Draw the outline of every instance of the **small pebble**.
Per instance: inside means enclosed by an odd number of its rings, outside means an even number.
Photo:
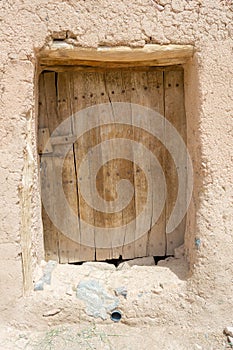
[[[125,298],[127,297],[127,288],[124,286],[120,286],[122,287],[119,287],[114,290],[116,295],[118,296],[121,295]]]
[[[46,317],[53,316],[61,312],[61,309],[57,308],[59,309],[52,309],[48,311],[47,310],[44,314],[43,312],[43,317]]]
[[[233,347],[233,337],[229,336],[228,335],[227,339],[231,347]]]
[[[74,295],[73,294],[73,290],[72,286],[68,286],[67,291],[66,289],[66,294],[70,296]]]
[[[195,343],[195,347],[197,350],[201,350],[202,348],[200,345],[196,344]]]
[[[157,10],[162,11],[164,10],[164,6],[163,6],[159,4],[155,1],[153,0],[151,0],[153,4],[154,4],[157,9]]]
[[[224,334],[229,335],[227,336],[233,337],[233,327],[231,326],[229,326],[224,329]]]
[[[151,291],[152,293],[157,294],[158,294],[158,295],[162,293],[163,289],[160,287],[156,287],[158,288],[153,288]]]
[[[42,280],[40,280],[34,284],[34,291],[39,291],[44,290],[44,281]]]

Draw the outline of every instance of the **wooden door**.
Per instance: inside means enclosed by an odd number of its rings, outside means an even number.
[[[114,102],[122,102],[142,105],[158,112],[173,124],[186,142],[186,123],[184,107],[183,72],[179,67],[167,69],[152,68],[137,70],[133,69],[83,70],[65,72],[42,72],[39,81],[39,153],[44,153],[41,162],[41,185],[45,194],[49,193],[46,203],[47,210],[43,207],[42,215],[44,230],[44,239],[46,258],[56,260],[62,263],[72,262],[123,258],[127,259],[152,255],[161,256],[173,254],[175,248],[184,242],[185,217],[173,233],[166,234],[166,226],[177,196],[178,187],[176,167],[166,147],[166,129],[164,125],[164,142],[159,141],[149,131],[134,125],[133,117],[128,110],[121,110],[125,117],[125,123],[116,123],[116,108]],[[142,235],[135,235],[139,228],[131,229],[135,219],[142,211],[146,202],[148,207],[144,218],[145,224],[152,223],[154,201],[153,196],[156,189],[156,177],[149,190],[146,174],[132,159],[146,159],[148,150],[157,157],[166,179],[167,190],[165,205],[157,221]],[[133,189],[133,193],[123,193],[125,199],[129,194],[132,198],[122,210],[114,212],[107,211],[108,203],[118,199],[117,184],[122,179],[127,180]],[[98,194],[106,202],[106,211],[96,209],[94,205],[92,177],[96,160],[91,154],[97,149],[96,158],[103,163],[95,178],[95,184]],[[122,156],[105,162],[103,145],[109,140],[119,140],[119,152]],[[74,114],[94,105],[100,122],[99,126],[91,127],[92,117],[87,113],[81,124]],[[60,188],[55,175],[64,160],[62,171],[62,186],[68,203],[77,218],[69,222],[69,213],[64,203]],[[107,124],[101,123],[101,103],[111,104],[111,121]],[[47,213],[48,208],[64,225],[71,234],[67,235],[56,227]],[[84,158],[88,165],[84,178],[78,173]],[[90,202],[86,201],[81,192],[83,181],[86,185],[86,191]],[[81,127],[87,131],[76,140],[76,135]],[[64,146],[70,144],[70,148],[63,161]],[[137,142],[144,146],[140,150],[134,147]],[[152,171],[153,164],[149,163],[147,171]],[[118,235],[112,228],[121,228]],[[132,140],[128,144],[120,140]],[[131,108],[126,104],[125,109]],[[128,230],[129,223],[133,223]],[[87,230],[85,223],[89,225]],[[61,124],[65,120],[69,121]]]

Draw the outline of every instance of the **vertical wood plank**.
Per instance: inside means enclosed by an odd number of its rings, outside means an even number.
[[[50,135],[53,130],[53,126],[51,124],[56,114],[56,103],[55,80],[55,72],[45,73],[40,75],[39,84],[39,129],[44,128],[48,128]],[[43,205],[42,208],[42,214],[44,234],[45,260],[51,259],[59,262],[58,245],[58,232],[57,230],[51,221]],[[49,188],[55,197],[53,177],[52,179],[50,175],[53,171],[54,164],[53,163],[53,157],[49,156],[43,158],[40,165],[41,173],[41,188],[46,192]],[[53,198],[48,198],[48,203],[50,210],[54,212]]]
[[[186,144],[187,133],[186,128],[186,121],[184,103],[183,71],[165,71],[164,74],[165,102],[165,116],[167,120],[173,124]],[[166,166],[165,171],[167,182],[167,191],[168,195],[166,203],[166,223],[167,223],[175,204],[178,190],[178,186],[184,186],[186,189],[187,183],[186,178],[184,179],[182,184],[178,184],[177,174],[175,165],[168,153],[166,155]],[[166,254],[170,255],[174,254],[174,249],[182,244],[184,240],[184,235],[186,223],[186,216],[177,228],[171,233],[167,234],[167,249]],[[183,166],[186,167],[186,162],[185,155],[180,151],[179,157],[183,160]],[[166,145],[171,141],[166,137]],[[166,136],[166,129],[165,134]]]
[[[130,232],[127,227],[128,223],[135,218],[135,200],[134,194],[129,204],[121,210],[120,215],[114,215],[114,226],[118,227],[119,233],[116,233],[112,238],[114,243],[112,250],[113,258],[119,258],[120,255],[124,259],[129,259],[135,257],[134,244],[134,233]],[[105,72],[105,78],[106,90],[108,97],[110,103],[119,102],[130,102],[131,90],[131,73],[129,72],[118,70]],[[126,157],[110,162],[107,170],[110,174],[108,188],[111,194],[116,190],[117,183],[122,179],[127,179],[134,188],[134,169],[133,162],[127,159],[133,159],[133,149],[130,143],[124,149],[120,150],[124,155]],[[118,124],[111,126],[110,134],[112,138],[118,138],[129,139],[130,134],[132,134],[131,121],[132,123],[131,109],[126,110],[126,105],[122,111],[125,116],[125,121],[128,124]],[[112,108],[113,113],[112,117],[114,122],[116,113],[120,113],[115,110],[114,104]],[[126,199],[130,199],[130,193],[125,193]],[[124,244],[128,240],[132,240],[131,244]],[[119,143],[119,148],[121,147]]]
[[[108,103],[109,99],[106,87],[105,73],[95,72],[92,76],[92,92],[96,106],[96,114],[98,118],[100,126],[96,129],[95,138],[96,136],[96,144],[99,144],[100,148],[99,152],[95,155],[98,161],[102,166],[99,171],[97,175],[95,184],[97,191],[106,203],[112,199],[112,192],[110,187],[109,189],[109,180],[113,181],[111,170],[111,162],[107,164],[106,163],[103,153],[103,142],[108,140],[108,132],[112,129],[108,126],[100,125],[103,123],[102,110],[101,103]],[[106,205],[104,205],[102,211],[94,210],[96,230],[95,229],[96,252],[96,260],[105,260],[113,258],[112,243],[112,239],[111,235],[109,231],[109,227],[114,224],[114,214],[107,213],[106,209]],[[104,237],[99,235],[99,230],[101,231],[102,227],[105,231]],[[109,115],[110,119],[112,119],[112,115]],[[90,162],[90,171],[92,166]]]
[[[132,72],[132,89],[131,102],[140,104],[156,111],[163,115],[164,110],[163,89],[163,72],[156,71],[146,72],[134,71],[136,72]],[[135,242],[135,256],[160,255],[164,255],[165,251],[165,209],[161,215],[158,221],[151,227],[150,231],[145,234]],[[136,166],[134,170],[135,184],[136,208],[137,216],[140,212],[139,208],[140,204],[145,196],[149,196],[149,207],[145,216],[145,220],[152,220],[153,206],[155,206],[155,199],[152,197],[155,195],[159,197],[157,184],[156,183],[156,179],[152,179],[152,191],[148,192],[144,182],[141,171]],[[160,141],[144,130],[142,124],[142,129],[134,129],[134,138],[137,142],[141,143],[156,156],[162,167],[164,167],[164,148]],[[141,159],[147,159],[149,156],[149,152],[142,150]],[[152,169],[152,163],[148,169],[150,174]],[[152,124],[150,127],[151,131],[156,125]],[[142,190],[144,187],[144,193]]]
[[[43,82],[43,89],[40,89],[41,93],[41,98],[39,111],[40,115],[40,126],[47,127],[51,135],[57,126],[71,114],[69,94],[69,86],[68,82],[69,78],[66,73],[59,74],[51,73],[42,73],[40,80]],[[61,145],[55,145],[53,148],[53,154],[43,157],[43,162],[41,166],[43,173],[42,179],[45,182],[41,185],[46,189],[48,187],[53,189],[53,195],[50,201],[53,208],[54,215],[58,216],[67,222],[67,227],[69,227],[68,215],[64,209],[64,204],[61,199],[61,190],[58,186],[56,179],[56,175],[61,163],[63,162],[63,157],[59,155],[63,154]],[[72,250],[74,242],[70,240],[59,231],[53,224],[43,208],[44,239],[45,245],[46,259],[58,260],[64,263],[69,261],[69,250]],[[64,160],[63,175],[63,189],[66,196],[73,209],[77,211],[77,197],[74,195],[76,190],[76,183],[74,171],[74,158],[72,149]],[[54,132],[58,136],[66,135],[72,133],[72,128],[70,124],[67,130],[60,129],[60,134]],[[45,100],[46,106],[42,111]],[[56,201],[56,207],[52,204]]]
[[[94,130],[90,137],[84,135],[78,139],[74,146],[74,151],[76,166],[76,174],[78,190],[78,209],[81,220],[88,223],[89,227],[87,232],[80,221],[80,239],[82,247],[80,251],[79,261],[95,260],[95,217],[93,208],[88,205],[83,198],[80,189],[81,183],[83,180],[79,173],[80,164],[91,148],[96,138],[95,132]],[[92,79],[93,73],[80,72],[75,74],[73,78],[74,87],[73,88],[73,102],[74,112],[76,113],[94,104],[92,89],[93,89]],[[81,122],[85,123],[81,126],[84,128],[89,129],[88,124],[88,117]],[[80,126],[76,120],[74,126],[75,133]],[[89,167],[88,173],[84,175],[88,178],[92,177],[90,171]],[[85,190],[87,191],[91,191],[91,185]],[[89,244],[85,244],[86,241]]]
[[[74,233],[73,241],[61,232],[58,233],[59,247],[59,259],[61,263],[73,262],[75,258],[74,254],[79,248],[79,244],[77,248],[76,240],[80,238],[80,232],[78,216],[77,191],[77,186],[75,172],[75,168],[73,148],[72,144],[70,150],[63,160],[63,145],[54,145],[54,152],[56,156],[54,158],[54,174],[55,174],[63,162],[62,173],[62,179],[63,189],[56,187],[56,204],[57,212],[54,214],[60,217],[58,218],[63,221],[69,231]],[[58,125],[68,118],[69,122],[61,128],[59,128],[59,134],[56,136],[70,135],[73,131],[72,121],[71,117],[73,112],[72,109],[71,74],[67,73],[58,73],[56,81],[57,109],[57,116],[56,125]],[[64,204],[62,200],[62,189],[69,203],[76,215],[75,227],[71,227],[72,224],[69,220],[69,212]],[[62,157],[59,156],[60,153]]]

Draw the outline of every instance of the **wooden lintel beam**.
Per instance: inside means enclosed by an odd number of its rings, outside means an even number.
[[[182,64],[184,63],[193,56],[194,48],[192,45],[176,45],[172,44],[166,45],[148,44],[141,48],[119,47],[100,47],[95,49],[93,48],[83,48],[77,47],[62,41],[54,41],[53,44],[48,47],[41,50],[38,54],[38,58],[41,65],[49,65],[47,66],[56,65],[91,65],[95,66],[99,65],[108,64],[117,66],[122,65],[140,66],[145,65],[159,65],[157,66],[166,65]]]

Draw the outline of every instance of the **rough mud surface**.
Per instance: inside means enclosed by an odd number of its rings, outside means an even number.
[[[122,324],[102,325],[98,325],[87,323],[72,325],[63,324],[57,327],[50,328],[46,331],[20,331],[9,327],[0,331],[1,341],[0,349],[9,350],[17,349],[38,350],[45,350],[49,349],[60,350],[84,350],[88,349],[105,350],[145,350],[149,349],[158,350],[216,350],[230,349],[226,341],[226,337],[215,329],[207,329],[203,331],[201,327],[185,329],[177,326],[172,327],[147,326],[143,325],[135,327],[130,327]]]
[[[165,261],[161,261],[155,266],[130,266],[124,262],[117,268],[113,265],[105,263],[88,263],[81,265],[57,265],[52,272],[51,285],[44,284],[44,290],[34,292],[28,297],[19,301],[17,305],[17,314],[7,309],[2,315],[4,319],[4,326],[0,331],[1,342],[0,349],[54,349],[58,350],[73,349],[141,349],[176,350],[207,349],[219,350],[228,348],[227,338],[223,333],[223,327],[232,324],[231,312],[226,312],[224,299],[219,301],[217,306],[210,300],[193,294],[187,287],[188,270],[187,265],[183,259],[169,258]],[[86,310],[87,303],[76,296],[77,287],[81,282],[96,280],[111,297],[120,299],[117,309],[121,311],[122,317],[121,322],[113,322],[110,318],[110,312],[107,313],[107,319],[103,320],[99,317],[88,316]],[[128,295],[116,295],[115,290],[123,285]],[[39,279],[43,273],[42,269],[38,269],[37,274]],[[225,325],[221,322],[225,317]]]

